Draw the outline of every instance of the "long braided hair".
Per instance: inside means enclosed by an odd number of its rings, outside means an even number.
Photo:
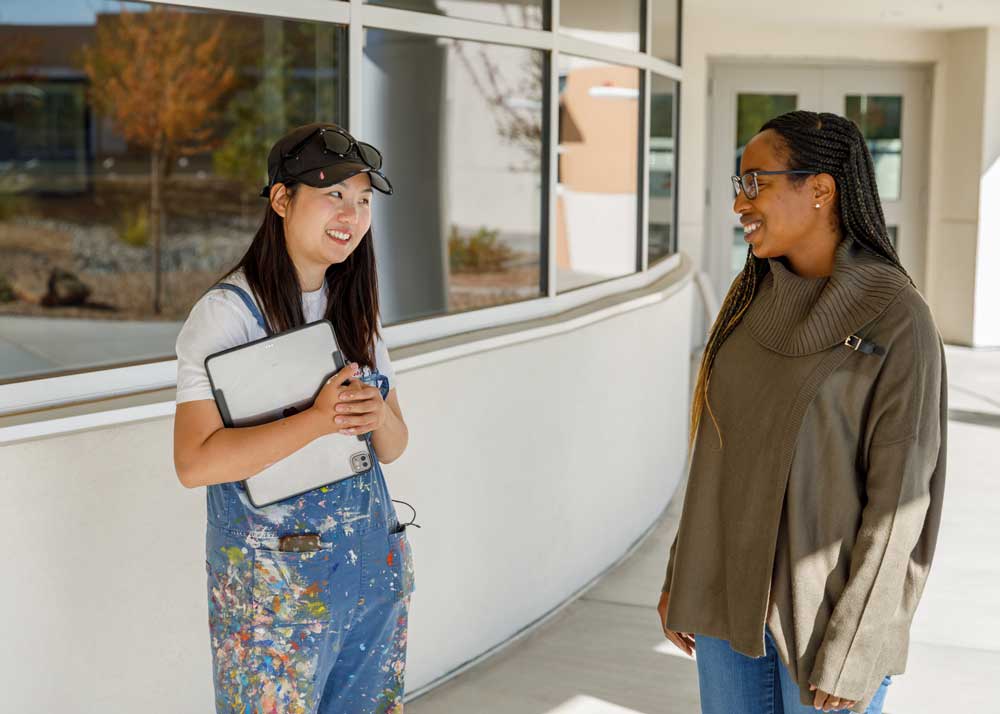
[[[814,170],[831,175],[836,182],[839,227],[844,239],[852,239],[906,274],[895,249],[889,239],[876,182],[873,160],[861,131],[851,120],[834,114],[794,111],[779,116],[765,123],[759,131],[773,130],[780,138],[789,170]],[[723,343],[740,322],[770,268],[767,260],[755,257],[750,247],[744,268],[730,288],[710,332],[701,362],[692,403],[689,443],[694,443],[704,408],[708,410],[722,445],[721,431],[708,399],[708,391],[714,361]],[[789,179],[800,184],[806,180],[807,175],[789,175]]]

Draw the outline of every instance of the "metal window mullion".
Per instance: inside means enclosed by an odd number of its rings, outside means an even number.
[[[683,77],[683,73],[682,68],[678,65],[650,55],[643,55],[643,62],[644,68],[677,81],[682,81]]]
[[[649,176],[649,164],[651,128],[651,112],[652,74],[648,69],[642,72],[641,93],[641,119],[639,141],[640,190],[639,203],[639,269],[643,271],[647,270],[649,265],[649,190],[650,183]]]
[[[643,86],[641,114],[643,118],[642,131],[640,138],[641,154],[640,153],[641,178],[639,203],[640,207],[639,244],[639,262],[641,271],[646,271],[649,266],[649,227],[650,195],[649,162],[651,135],[651,110],[652,74],[648,67],[643,72]],[[641,48],[647,58],[652,57],[652,10],[653,0],[642,0],[643,18],[643,39]]]
[[[645,57],[642,53],[596,42],[561,33],[558,38],[561,51],[575,56],[620,65],[635,67],[643,67],[645,63]]]
[[[349,3],[330,0],[288,0],[280,5],[270,0],[172,0],[168,3],[157,0],[144,0],[153,4],[189,7],[225,12],[233,12],[290,19],[299,19],[341,24],[347,24],[350,17]]]
[[[641,4],[643,21],[640,51],[647,55],[652,55],[652,33],[651,29],[652,19],[652,5],[655,0],[642,0]]]
[[[363,134],[363,67],[364,27],[361,20],[364,0],[350,0],[350,22],[348,30],[348,70],[346,74],[348,85],[348,131],[354,134]]]
[[[547,274],[546,295],[552,299],[558,294],[557,275],[557,236],[558,223],[557,219],[558,201],[558,152],[560,140],[559,113],[560,92],[559,81],[560,49],[560,39],[558,35],[560,7],[560,0],[550,0],[551,46],[548,78],[549,88],[547,109],[549,113],[548,162],[549,176],[547,202],[548,208],[546,246],[546,267]]]
[[[673,148],[674,152],[673,163],[673,173],[671,181],[672,201],[672,226],[671,245],[667,248],[671,255],[679,252],[679,188],[680,184],[679,177],[681,149],[680,133],[681,101],[681,82],[677,81],[672,88],[674,93],[672,125],[673,133]]]
[[[676,49],[675,53],[676,59],[676,63],[679,67],[682,63],[683,30],[684,4],[684,0],[677,0],[676,19]]]
[[[146,0],[155,4],[165,4],[229,12],[343,24],[360,22],[362,27],[367,27],[546,50],[553,50],[559,30],[558,5],[552,1],[552,30],[533,30],[367,4],[356,0],[293,0],[279,6],[268,0],[172,0],[168,3],[157,0]],[[562,52],[586,58],[650,70],[681,81],[681,69],[679,65],[643,53],[564,35],[559,38]],[[646,34],[647,48],[650,49],[651,21],[647,21]],[[646,2],[648,18],[651,2]]]
[[[433,14],[425,12],[396,9],[375,5],[360,3],[359,17],[365,27],[450,38],[537,49],[548,50],[552,49],[552,33],[548,31],[528,29]],[[351,0],[352,8],[356,0]]]

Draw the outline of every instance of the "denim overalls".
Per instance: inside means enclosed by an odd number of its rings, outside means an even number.
[[[216,708],[220,714],[382,714],[402,712],[409,596],[413,589],[413,562],[404,528],[400,526],[377,458],[373,458],[373,469],[351,478],[260,509],[250,504],[242,483],[225,483],[207,487],[206,560]],[[278,549],[278,537],[298,533],[320,533],[321,550],[311,552],[285,552]],[[376,371],[361,377],[367,383],[379,387],[384,400],[388,392],[388,380]],[[224,286],[237,292],[262,326],[264,320],[248,295],[236,286]]]

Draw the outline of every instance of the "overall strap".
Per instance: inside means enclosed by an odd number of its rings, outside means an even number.
[[[389,387],[389,379],[385,376],[379,373],[377,381],[375,385],[380,391],[383,400],[386,399],[390,390]]]
[[[218,283],[210,289],[217,289],[228,290],[239,296],[250,312],[259,326],[269,337],[272,333],[264,317],[251,297],[244,289],[236,285],[229,283]]]

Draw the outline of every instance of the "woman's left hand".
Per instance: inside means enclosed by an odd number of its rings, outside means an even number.
[[[856,703],[855,700],[842,699],[817,688],[816,685],[810,683],[810,690],[815,692],[814,701],[813,705],[815,709],[825,711],[848,709]]]
[[[337,413],[335,421],[340,429],[340,433],[351,435],[358,435],[372,432],[380,428],[385,424],[387,407],[378,388],[366,384],[359,380],[352,380],[346,389],[341,392],[340,400],[335,409]]]

